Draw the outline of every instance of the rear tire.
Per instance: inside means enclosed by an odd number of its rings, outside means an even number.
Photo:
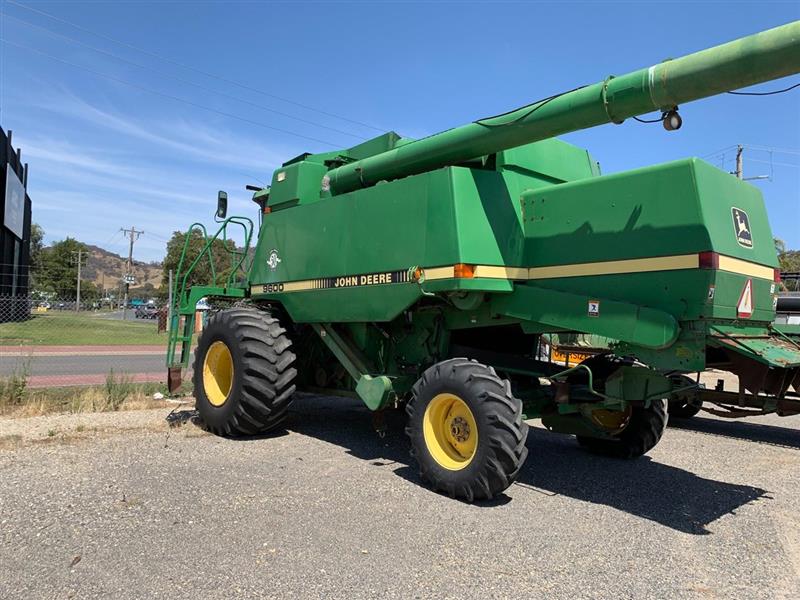
[[[669,415],[671,418],[688,419],[697,415],[701,409],[701,405],[686,401],[670,401],[669,406]]]
[[[687,419],[694,417],[701,410],[702,402],[699,398],[699,388],[706,387],[702,384],[699,384],[689,377],[679,374],[675,374],[670,376],[674,389],[686,388],[688,386],[694,386],[698,389],[691,388],[686,391],[677,393],[673,395],[669,402],[669,414],[670,418]]]
[[[266,312],[250,308],[234,308],[221,311],[212,316],[199,339],[195,355],[193,382],[197,410],[206,427],[215,434],[226,436],[252,435],[269,431],[279,427],[287,417],[295,387],[295,356],[291,349],[292,344],[278,320]]]
[[[464,358],[455,358],[437,364],[426,370],[414,386],[406,409],[409,419],[406,431],[411,440],[412,452],[418,463],[421,477],[435,490],[468,501],[492,498],[504,491],[516,478],[527,456],[526,440],[528,427],[523,419],[521,402],[512,396],[509,382],[500,378],[492,368]]]
[[[632,407],[629,421],[622,431],[614,435],[614,439],[606,439],[583,436],[577,436],[578,443],[583,447],[594,453],[617,458],[629,459],[636,458],[645,454],[659,442],[666,428],[668,418],[667,411],[667,399],[652,400],[649,407],[637,406]]]

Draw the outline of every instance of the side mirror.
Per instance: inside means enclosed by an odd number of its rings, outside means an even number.
[[[218,194],[216,214],[216,218],[223,219],[227,216],[227,199],[228,201],[227,193],[223,191],[219,191]]]

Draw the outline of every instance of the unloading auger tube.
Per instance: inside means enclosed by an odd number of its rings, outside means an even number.
[[[322,189],[335,195],[370,186],[384,180],[391,180],[465,162],[478,157],[574,131],[608,123],[622,123],[625,119],[658,110],[672,117],[681,104],[794,74],[800,72],[800,20],[646,68],[547,98],[504,114],[479,120],[331,170],[322,180]]]

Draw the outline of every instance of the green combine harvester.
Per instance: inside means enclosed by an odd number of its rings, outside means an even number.
[[[674,376],[720,365],[738,375],[749,392],[783,402],[790,387],[800,382],[800,345],[773,328],[777,258],[762,196],[757,189],[694,157],[603,177],[589,153],[554,136],[657,111],[667,131],[680,128],[679,105],[800,72],[800,21],[540,100],[524,107],[414,141],[391,132],[351,148],[294,157],[274,172],[271,186],[254,192],[260,215],[255,249],[249,249],[254,223],[245,217],[227,217],[227,195],[219,193],[216,234],[195,223],[207,239],[203,251],[179,266],[168,358],[170,388],[176,390],[191,356],[197,302],[204,298],[214,307],[194,350],[194,392],[199,413],[208,430],[224,436],[250,435],[278,428],[285,420],[296,390],[358,397],[375,413],[404,405],[408,416],[407,432],[423,479],[434,489],[468,501],[495,497],[514,481],[526,458],[527,419],[538,418],[552,431],[576,435],[579,444],[594,452],[621,458],[639,457],[657,444],[667,424],[667,400],[697,386]],[[540,336],[568,331],[616,339],[612,350],[569,368],[540,359]],[[199,261],[210,260],[214,240],[230,238],[230,227],[243,228],[246,248],[231,251],[233,269],[203,287],[186,285]]]

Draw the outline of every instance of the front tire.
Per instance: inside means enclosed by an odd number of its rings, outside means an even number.
[[[455,358],[436,364],[425,371],[412,389],[412,397],[406,408],[409,420],[406,432],[410,437],[413,455],[418,462],[421,478],[435,490],[468,501],[493,498],[505,490],[516,478],[527,456],[526,440],[528,427],[523,418],[521,402],[512,396],[509,382],[500,378],[492,368],[464,358]]]
[[[578,443],[583,447],[594,453],[617,458],[629,459],[636,458],[645,454],[653,448],[660,440],[666,428],[668,417],[666,399],[652,400],[649,407],[639,406],[629,406],[627,420],[613,435],[613,439],[606,439],[583,436],[577,436]],[[603,411],[609,413],[612,411]]]
[[[291,349],[292,344],[278,320],[266,312],[248,308],[234,308],[221,311],[212,316],[199,339],[195,355],[193,382],[197,410],[206,427],[215,434],[226,436],[252,435],[269,431],[279,427],[286,418],[295,388],[294,381],[296,374],[294,366],[295,356]]]

